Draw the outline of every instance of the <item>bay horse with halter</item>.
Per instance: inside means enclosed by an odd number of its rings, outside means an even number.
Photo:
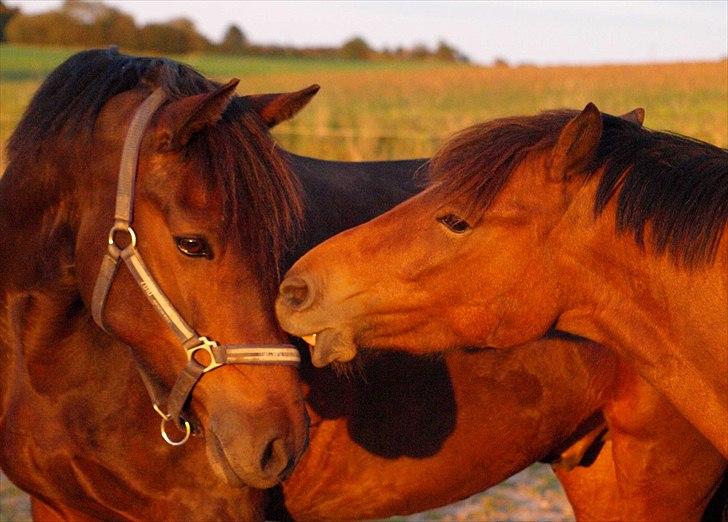
[[[296,369],[300,355],[273,321],[271,303],[278,277],[269,267],[277,266],[302,210],[289,195],[298,191],[297,181],[275,153],[264,121],[278,114],[279,97],[233,97],[237,80],[221,86],[181,65],[165,59],[128,57],[111,50],[78,53],[52,72],[36,94],[9,142],[9,162],[0,184],[0,466],[11,479],[61,517],[67,500],[89,516],[104,519],[177,517],[254,519],[260,516],[260,493],[246,486],[270,487],[289,474],[307,445],[308,425]],[[213,486],[226,494],[211,502],[204,488]]]
[[[728,252],[724,232],[728,218],[728,172],[726,151],[687,138],[649,131],[623,119],[601,114],[590,104],[583,112],[555,111],[532,117],[498,120],[468,129],[445,146],[432,162],[432,187],[383,216],[325,242],[295,264],[282,285],[276,311],[283,326],[293,334],[310,338],[315,363],[351,359],[358,345],[423,353],[465,347],[506,347],[538,338],[554,328],[599,342],[618,352],[638,373],[621,378],[614,403],[605,412],[613,437],[615,428],[624,438],[614,448],[625,456],[656,432],[669,439],[672,428],[659,414],[667,398],[726,457],[725,405],[728,362],[727,280]],[[662,456],[652,448],[643,459],[656,466]],[[726,465],[717,451],[711,460],[720,468]],[[638,497],[648,487],[643,484],[636,492]]]

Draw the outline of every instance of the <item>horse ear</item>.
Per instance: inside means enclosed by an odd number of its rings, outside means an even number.
[[[312,98],[320,89],[320,85],[314,84],[306,88],[296,92],[255,95],[250,95],[245,97],[251,104],[254,111],[258,113],[269,128],[273,127],[279,123],[289,119],[307,105]]]
[[[645,109],[639,107],[619,117],[623,119],[629,121],[638,125],[638,126],[642,126],[645,118]]]
[[[185,146],[193,134],[208,126],[214,125],[219,120],[232,99],[239,81],[238,79],[232,79],[231,81],[212,92],[189,96],[173,102],[164,107],[157,122],[157,150],[174,150]]]
[[[551,177],[557,181],[563,181],[569,178],[571,174],[583,170],[592,158],[597,149],[602,133],[602,123],[601,114],[598,109],[593,103],[589,103],[580,114],[567,123],[560,133],[556,145],[553,150],[550,173]]]

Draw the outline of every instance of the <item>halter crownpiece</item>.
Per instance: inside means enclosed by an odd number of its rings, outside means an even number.
[[[194,387],[203,374],[227,364],[274,364],[296,366],[300,365],[300,355],[297,349],[289,344],[253,345],[244,344],[220,345],[215,341],[199,335],[181,316],[158,285],[136,249],[137,236],[132,227],[135,183],[140,145],[148,124],[153,115],[166,99],[164,91],[160,87],[142,102],[134,115],[126,136],[122,153],[119,171],[114,221],[108,236],[108,251],[103,258],[92,296],[92,315],[96,323],[103,329],[103,313],[111,286],[122,259],[150,302],[179,340],[187,355],[188,363],[178,377],[166,401],[166,413],[162,408],[151,379],[139,366],[141,375],[153,403],[154,410],[162,417],[161,434],[164,440],[171,445],[183,445],[188,439],[192,430],[189,422],[182,417],[181,413]],[[181,440],[174,441],[166,433],[166,424],[171,421],[186,434]],[[126,234],[129,243],[123,248],[117,243],[117,235]],[[206,353],[209,362],[203,364],[197,359],[201,351]]]

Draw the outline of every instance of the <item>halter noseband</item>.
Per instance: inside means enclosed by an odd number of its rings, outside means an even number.
[[[226,364],[276,364],[298,366],[300,362],[299,351],[290,344],[253,345],[220,345],[215,341],[199,335],[180,315],[163,292],[144,263],[136,246],[137,237],[131,226],[133,219],[134,190],[140,144],[151,117],[167,98],[162,89],[158,88],[141,104],[134,115],[125,139],[119,171],[114,222],[108,237],[108,251],[103,259],[93,292],[92,301],[92,315],[96,323],[103,329],[103,311],[113,281],[119,267],[119,261],[123,260],[139,286],[157,311],[176,335],[186,352],[188,363],[178,377],[166,401],[166,414],[163,409],[151,380],[140,367],[140,372],[152,400],[154,409],[162,418],[161,433],[164,440],[171,445],[183,445],[191,434],[191,424],[180,415],[192,390],[203,374]],[[165,427],[170,420],[186,433],[182,439],[176,442],[168,436]],[[209,363],[203,366],[195,357],[197,351],[205,351],[209,357]],[[117,234],[127,234],[129,244],[122,248],[117,244]]]

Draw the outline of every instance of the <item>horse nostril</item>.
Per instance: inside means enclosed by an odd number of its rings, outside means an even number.
[[[274,441],[270,441],[266,446],[261,456],[260,465],[261,469],[265,471],[269,466],[273,457],[274,451]]]
[[[283,473],[290,467],[292,457],[287,450],[285,441],[281,438],[276,438],[268,442],[261,455],[260,462],[260,468],[266,475],[273,476],[278,476]]]
[[[280,287],[280,294],[288,307],[294,310],[302,310],[306,308],[311,304],[313,293],[309,291],[309,285],[301,278],[295,277],[284,280]]]

